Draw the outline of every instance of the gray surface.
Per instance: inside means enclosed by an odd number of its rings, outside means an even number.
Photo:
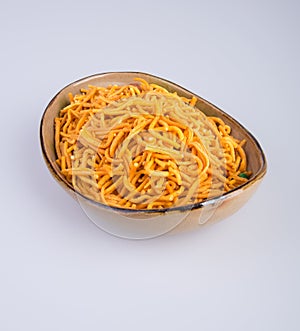
[[[1,3],[0,22],[1,49],[0,56],[1,88],[1,173],[0,276],[0,330],[18,330],[220,330],[299,330],[299,248],[299,134],[299,3],[295,1],[257,1],[247,2],[221,1],[148,2],[134,1],[103,3],[99,1],[80,3],[55,0],[47,3],[35,1]],[[51,178],[41,157],[38,127],[43,110],[54,94],[69,82],[90,74],[118,70],[144,71],[169,79],[208,99],[239,120],[259,139],[266,153],[269,165],[268,175],[255,195],[243,209],[225,221],[197,232],[139,242],[117,239],[97,229],[87,218],[77,203],[69,198]]]

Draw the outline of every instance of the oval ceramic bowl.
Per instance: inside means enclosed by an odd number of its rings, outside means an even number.
[[[78,201],[90,219],[103,230],[120,237],[139,239],[149,238],[168,233],[173,233],[189,229],[195,229],[228,217],[242,207],[254,193],[266,173],[266,160],[262,149],[254,136],[232,117],[209,102],[178,85],[162,78],[145,73],[135,72],[111,72],[91,76],[81,79],[66,86],[53,98],[46,108],[42,117],[40,127],[40,135],[42,151],[45,161],[51,173],[60,185]],[[220,117],[226,123],[231,126],[233,136],[241,140],[246,139],[245,149],[248,160],[248,168],[252,173],[251,179],[239,187],[220,196],[193,205],[188,208],[181,207],[159,211],[155,210],[131,210],[111,207],[89,199],[76,192],[71,184],[62,175],[56,163],[56,156],[54,144],[54,120],[60,110],[69,103],[68,95],[69,91],[74,94],[79,93],[81,88],[87,87],[87,85],[106,86],[112,84],[122,85],[132,83],[135,77],[140,77],[151,83],[159,84],[172,92],[176,92],[181,96],[190,98],[194,95],[197,99],[196,107],[203,111],[206,115]]]

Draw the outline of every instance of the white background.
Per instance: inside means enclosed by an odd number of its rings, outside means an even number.
[[[1,132],[0,311],[0,331],[127,330],[273,330],[300,330],[299,191],[299,104],[300,48],[299,44],[300,8],[298,1],[144,1],[6,1],[1,4],[0,16]],[[42,159],[39,141],[39,124],[43,111],[54,94],[68,83],[91,74],[118,70],[143,71],[174,81],[212,102],[236,118],[254,134],[262,145],[268,160],[268,173],[255,195],[238,213],[222,222],[199,231],[144,241],[122,240],[104,233],[91,223],[76,201],[67,196],[51,177]]]

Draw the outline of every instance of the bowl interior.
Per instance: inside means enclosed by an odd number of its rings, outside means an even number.
[[[65,179],[56,163],[56,155],[54,143],[54,118],[58,115],[59,111],[69,103],[68,94],[70,92],[74,94],[79,93],[81,88],[87,87],[87,85],[91,85],[106,86],[112,84],[116,84],[120,85],[132,83],[135,77],[143,78],[149,82],[158,84],[166,88],[172,92],[176,92],[180,95],[190,98],[194,96],[198,97],[196,106],[207,115],[220,117],[226,123],[231,126],[233,135],[240,140],[244,139],[248,140],[244,148],[247,155],[249,169],[252,173],[251,179],[242,187],[246,188],[254,181],[263,177],[266,171],[266,163],[264,154],[258,142],[248,130],[244,128],[241,124],[226,113],[204,99],[196,95],[174,83],[169,81],[149,74],[133,72],[120,72],[118,73],[109,73],[94,75],[77,81],[63,88],[51,101],[44,112],[41,122],[41,144],[44,157],[49,169],[56,178],[58,180],[63,183],[67,189],[74,191],[72,185]]]

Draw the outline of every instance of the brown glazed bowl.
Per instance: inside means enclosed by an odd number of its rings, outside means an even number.
[[[108,233],[124,238],[139,239],[152,238],[167,233],[174,233],[186,230],[196,229],[228,217],[242,207],[254,193],[261,182],[266,172],[266,160],[263,150],[253,135],[232,117],[209,102],[180,86],[167,80],[146,73],[134,72],[110,72],[90,76],[69,84],[56,94],[45,109],[40,125],[40,139],[43,156],[47,166],[53,176],[64,190],[70,193],[72,197],[76,198],[87,215],[95,224]],[[193,205],[188,208],[180,207],[162,210],[133,210],[111,207],[89,199],[76,192],[71,184],[62,175],[56,163],[56,154],[54,144],[54,120],[60,110],[69,103],[68,95],[69,91],[74,94],[79,93],[81,88],[86,88],[89,84],[93,85],[104,86],[115,84],[119,85],[132,83],[135,77],[140,77],[151,83],[159,84],[172,92],[176,92],[181,96],[190,98],[194,95],[197,99],[196,107],[203,111],[206,115],[220,117],[226,123],[231,126],[233,136],[241,140],[246,139],[245,151],[248,159],[248,168],[252,173],[251,178],[243,185],[224,194]]]

